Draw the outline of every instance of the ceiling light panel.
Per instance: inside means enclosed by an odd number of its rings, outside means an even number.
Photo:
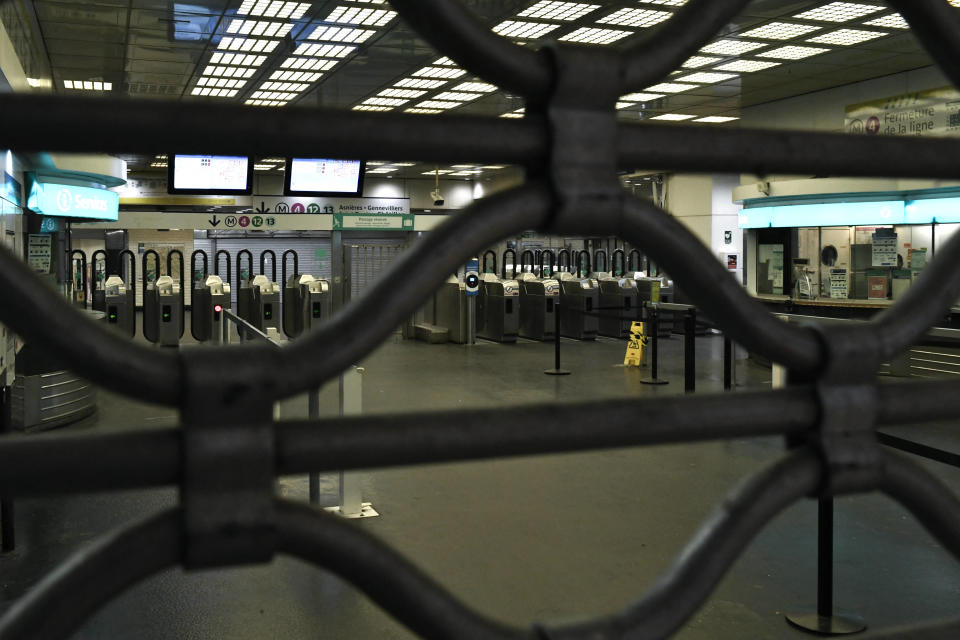
[[[293,23],[276,22],[261,20],[252,20],[234,19],[229,22],[226,30],[228,34],[235,35],[246,35],[258,37],[269,37],[282,38],[288,34],[293,26]]]
[[[621,100],[631,102],[644,102],[662,98],[665,97],[664,94],[650,93],[641,92],[637,93],[633,93],[621,96]]]
[[[308,83],[299,83],[279,81],[269,81],[262,83],[259,89],[267,91],[275,91],[294,92],[299,93],[306,90],[311,85]]]
[[[218,97],[230,98],[235,97],[239,90],[234,89],[202,87],[197,86],[192,90],[191,94],[195,96]]]
[[[369,169],[365,173],[372,174],[385,174],[395,172],[399,170],[397,168],[387,167],[379,167],[381,168]]]
[[[411,74],[417,77],[436,78],[453,79],[461,77],[467,72],[456,68],[425,67]]]
[[[575,2],[569,2],[542,0],[518,14],[518,17],[531,18],[545,20],[570,21],[576,20],[597,9],[601,5]]]
[[[377,95],[378,97],[395,98],[404,98],[411,99],[420,97],[427,93],[427,91],[423,90],[401,89],[395,88],[381,90]]]
[[[277,165],[269,164],[254,164],[254,170],[259,171],[267,171],[275,169]]]
[[[710,116],[708,117],[699,118],[693,121],[695,122],[706,123],[724,123],[734,121],[739,119],[738,117],[720,116]]]
[[[406,78],[396,82],[394,86],[403,88],[420,89],[434,89],[443,86],[449,82],[445,80],[438,80],[419,78]]]
[[[367,105],[356,105],[352,107],[352,110],[363,111],[373,111],[382,112],[391,111],[394,107],[390,107]]]
[[[647,9],[628,8],[624,8],[596,21],[601,24],[614,24],[612,25],[646,28],[668,20],[673,15],[671,12]]]
[[[634,32],[617,30],[583,27],[576,30],[560,38],[561,41],[576,42],[601,45],[610,44],[628,36],[633,35]]]
[[[619,110],[635,106],[636,103],[623,101],[619,101],[615,103],[615,108]]]
[[[309,71],[326,71],[332,68],[338,64],[338,60],[330,60],[317,58],[299,57],[287,57],[279,66],[283,69],[291,69]]]
[[[681,6],[685,4],[687,0],[642,0],[644,4],[649,4],[671,6]]]
[[[413,107],[413,108],[404,109],[404,113],[419,114],[438,114],[443,112],[438,109],[429,109]]]
[[[448,169],[441,169],[437,170],[432,170],[424,172],[420,175],[433,175],[437,174],[442,175],[453,173],[453,171]]]
[[[786,40],[801,36],[819,30],[819,26],[790,23],[780,22],[772,22],[767,24],[740,34],[743,37],[764,39],[781,40]]]
[[[303,43],[296,48],[294,54],[298,56],[303,56],[333,58],[343,58],[355,51],[357,47],[346,45],[318,44],[312,43]]]
[[[650,118],[653,120],[680,121],[692,119],[697,117],[693,115],[683,114],[666,113]]]
[[[222,37],[217,47],[220,50],[240,51],[244,52],[265,53],[271,53],[279,43],[279,40],[272,40],[253,38],[229,37]]]
[[[252,99],[271,100],[277,100],[285,102],[297,97],[297,93],[282,92],[266,91],[256,90],[251,96]]]
[[[702,48],[700,52],[722,55],[740,55],[766,46],[765,43],[737,40],[719,40]]]
[[[715,63],[721,61],[723,58],[712,56],[693,56],[686,60],[681,66],[685,68],[697,68]]]
[[[433,99],[447,101],[468,102],[476,99],[482,97],[482,94],[464,92],[446,91],[435,95]]]
[[[409,102],[409,99],[376,97],[366,99],[361,103],[363,104],[379,106],[390,106],[392,107],[401,106]]]
[[[108,91],[112,90],[112,82],[94,81],[68,80],[64,80],[63,83],[65,89],[95,91]]]
[[[451,102],[435,100],[427,100],[419,103],[415,106],[421,108],[438,109],[443,110],[455,108],[461,106],[462,102]]]
[[[452,91],[465,91],[479,93],[487,93],[495,91],[497,87],[491,84],[479,82],[465,82],[453,87]]]
[[[646,91],[656,93],[679,93],[693,89],[698,89],[700,85],[676,83],[661,83],[647,88]]]
[[[377,32],[374,30],[346,27],[324,26],[320,25],[308,37],[309,40],[317,40],[333,42],[363,43]]]
[[[222,77],[247,78],[252,76],[257,72],[257,68],[245,67],[209,65],[204,68],[201,76]]]
[[[458,66],[455,62],[448,57],[442,57],[433,62],[432,65],[437,66]]]
[[[769,61],[749,60],[735,60],[715,67],[715,70],[737,72],[753,72],[775,67],[782,63]]]
[[[910,27],[907,21],[899,14],[890,14],[892,15],[885,16],[868,21],[864,23],[864,25],[884,28],[903,29],[909,29]]]
[[[222,88],[241,88],[246,85],[247,80],[243,79],[235,79],[208,77],[199,77],[197,81],[197,86],[206,86]]]
[[[505,37],[520,39],[537,39],[557,29],[561,25],[535,22],[507,20],[502,22],[493,28],[494,32]]]
[[[525,108],[520,108],[513,111],[505,113],[500,115],[501,118],[516,119],[523,118],[525,113]]]
[[[266,60],[268,56],[251,54],[214,52],[209,62],[212,64],[217,64],[252,67],[260,67]]]
[[[258,100],[249,99],[244,102],[245,105],[260,106],[269,107],[282,106],[287,103],[282,101],[278,101]]]
[[[833,2],[826,5],[795,15],[794,18],[828,22],[844,22],[877,12],[884,10],[883,6],[844,2]]]
[[[797,60],[802,59],[830,51],[828,48],[823,48],[799,46],[785,46],[757,54],[758,56],[768,58],[792,60]]]
[[[813,38],[806,40],[813,43],[848,46],[857,44],[889,35],[887,32],[869,31],[854,29],[841,29]]]
[[[333,23],[380,27],[385,26],[397,16],[396,12],[391,10],[350,7],[341,6],[334,9],[323,21]]]
[[[269,18],[290,19],[298,19],[303,16],[310,7],[310,3],[290,2],[279,0],[244,0],[237,12],[238,14]]]
[[[739,77],[735,74],[731,73],[703,72],[697,72],[677,78],[678,82],[701,83],[715,83],[722,82]]]

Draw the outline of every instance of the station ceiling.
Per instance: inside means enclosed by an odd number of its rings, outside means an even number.
[[[272,110],[290,105],[441,114],[450,112],[515,117],[522,113],[523,101],[488,84],[442,57],[395,14],[386,0],[322,0],[311,2],[276,0],[97,0],[17,0],[3,4],[0,13],[32,85],[63,94],[128,95],[132,98],[245,103]],[[735,123],[741,108],[929,65],[931,61],[901,18],[880,0],[834,1],[757,0],[664,83],[622,98],[620,113],[624,119],[665,119]],[[625,50],[665,23],[686,0],[651,0],[570,2],[550,0],[462,0],[494,31],[533,48],[547,39],[591,42]],[[148,168],[157,158],[129,157],[135,168]],[[421,175],[429,166],[397,167],[405,175]],[[959,8],[960,0],[943,0]]]

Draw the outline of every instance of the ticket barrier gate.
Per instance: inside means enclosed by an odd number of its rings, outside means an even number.
[[[191,332],[196,340],[216,345],[224,343],[225,335],[222,329],[223,311],[231,308],[231,288],[229,283],[223,282],[219,275],[209,275],[204,280],[201,287],[193,290],[193,304]]]
[[[598,312],[599,302],[599,285],[596,279],[585,277],[582,257],[586,255],[586,273],[590,268],[590,257],[588,252],[582,251],[578,257],[578,272],[576,276],[571,273],[561,273],[559,278],[561,295],[560,326],[562,336],[582,340],[592,340],[596,338],[599,326]]]
[[[519,284],[517,280],[511,279],[500,279],[494,274],[481,274],[480,293],[477,308],[477,337],[497,342],[506,343],[516,342],[519,330]]]
[[[94,279],[92,297],[92,309],[98,311],[106,312],[106,282],[108,277],[107,272],[107,255],[106,250],[95,250],[91,256],[92,271]]]
[[[309,332],[320,326],[328,317],[331,304],[331,291],[329,282],[324,279],[317,279],[307,274],[295,275],[290,277],[284,289],[283,302],[283,329],[285,334],[292,339]]]
[[[183,298],[181,286],[168,275],[159,277],[147,293],[155,299],[152,307],[157,310],[153,316],[144,316],[144,330],[147,335],[147,326],[150,325],[149,333],[157,338],[152,341],[161,346],[172,347],[178,346],[183,330]]]
[[[104,320],[110,328],[127,337],[133,338],[135,334],[135,307],[134,288],[128,287],[120,276],[109,276],[104,283],[103,292],[103,302]]]
[[[623,250],[618,250],[614,252],[613,272],[609,273],[603,272],[598,280],[601,315],[599,319],[598,328],[599,335],[618,338],[629,338],[631,325],[633,321],[638,319],[640,299],[635,279],[626,276],[624,272],[625,268]],[[620,269],[616,270],[616,258],[620,256]]]
[[[464,284],[455,273],[440,287],[435,296],[435,325],[448,329],[448,341],[458,344],[470,344],[474,342],[470,332],[474,324],[468,320],[468,303]]]
[[[543,262],[546,252],[541,253],[540,278],[533,273],[525,271],[518,276],[520,313],[518,332],[520,336],[531,339],[540,340],[552,339],[555,334],[555,315],[560,294],[560,288],[559,281],[553,278],[544,278],[544,267]],[[551,272],[552,270],[552,253],[551,255]]]
[[[280,287],[276,282],[272,282],[267,276],[261,274],[254,277],[250,287],[252,295],[248,309],[248,315],[244,319],[263,333],[269,335],[271,329],[275,332],[279,332],[278,316],[280,308]]]

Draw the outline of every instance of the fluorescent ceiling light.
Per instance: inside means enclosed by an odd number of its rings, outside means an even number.
[[[809,57],[830,51],[828,48],[822,48],[799,46],[786,46],[756,54],[761,57],[792,60],[797,60]]]
[[[424,172],[420,175],[434,175],[438,173],[442,175],[453,173],[453,170],[443,169],[437,170],[432,170]]]
[[[738,72],[752,72],[762,70],[780,65],[782,63],[776,62],[753,60],[735,60],[715,67],[716,70]]]
[[[64,88],[76,90],[101,91],[108,91],[112,90],[112,82],[94,81],[68,80],[63,81]]]
[[[283,106],[287,103],[284,101],[273,101],[263,100],[247,99],[244,104],[246,105],[268,107]]]
[[[500,170],[506,168],[506,165],[483,165],[480,169],[487,170]]]
[[[461,77],[467,73],[461,69],[451,68],[429,67],[424,67],[412,74],[413,76],[418,77],[436,78],[453,79]]]
[[[209,65],[204,68],[201,75],[205,76],[222,77],[248,78],[255,74],[257,70],[256,68],[227,66]]]
[[[383,174],[390,173],[398,171],[398,169],[394,167],[380,167],[373,169],[368,169],[365,173],[372,174]]]
[[[702,48],[700,52],[724,55],[740,55],[766,46],[765,43],[754,42],[750,41],[732,40],[724,39],[726,40],[719,40]]]
[[[599,8],[601,5],[575,2],[569,2],[542,0],[518,14],[518,17],[532,18],[544,20],[573,21]]]
[[[846,46],[857,44],[889,35],[887,32],[868,31],[853,29],[841,29],[813,38],[806,40],[813,43]]]
[[[149,165],[152,168],[167,168],[168,166],[169,165],[165,162],[154,162]]]
[[[738,34],[744,37],[765,39],[784,40],[795,38],[817,30],[822,28],[818,26],[780,22],[772,22],[760,27]]]
[[[331,60],[318,58],[304,57],[291,57],[286,58],[279,66],[284,69],[292,69],[312,71],[326,71],[332,68],[338,64],[338,60]]]
[[[394,162],[393,165],[399,167],[407,167],[414,166],[418,163],[412,162]]]
[[[206,87],[195,87],[190,94],[194,95],[210,97],[223,97],[230,98],[235,96],[239,92],[235,89],[221,89]]]
[[[166,160],[168,159],[168,155],[166,154],[159,154],[155,156],[155,159],[160,160]]]
[[[295,55],[304,56],[334,58],[342,58],[357,50],[355,46],[308,43],[303,43],[298,46],[294,52]]]
[[[254,170],[259,171],[267,171],[275,169],[277,165],[269,164],[254,164]]]
[[[647,88],[646,92],[674,93],[678,93],[698,88],[700,85],[676,83],[661,83]]]
[[[627,31],[582,27],[560,38],[561,41],[578,42],[601,45],[610,44],[628,36],[633,35],[633,31]]]
[[[44,78],[28,78],[26,79],[29,86],[36,88],[52,88],[52,79]]]
[[[476,99],[482,97],[482,94],[464,92],[446,91],[447,92],[442,92],[433,97],[434,99],[439,100],[463,102],[468,102]]]
[[[416,89],[435,89],[448,83],[444,80],[434,80],[418,78],[407,78],[396,82],[394,86],[398,87]]]
[[[437,114],[442,113],[442,110],[436,109],[431,109],[419,108],[415,107],[413,108],[408,108],[404,110],[405,113],[418,114]]]
[[[868,14],[884,10],[883,6],[844,2],[833,2],[826,5],[795,15],[794,18],[829,22],[843,22],[858,18]]]
[[[706,83],[714,83],[721,82],[738,77],[736,74],[728,73],[704,72],[696,72],[677,78],[677,82]]]
[[[427,100],[419,103],[415,106],[422,108],[439,109],[443,110],[455,108],[460,106],[464,103],[458,102],[431,100]]]
[[[280,42],[277,40],[270,40],[253,38],[223,37],[220,41],[217,48],[223,50],[263,53],[271,53]]]
[[[615,108],[619,110],[635,106],[636,103],[633,102],[619,101],[615,103]]]
[[[523,39],[536,39],[557,29],[560,25],[554,24],[531,22],[507,20],[493,27],[493,31],[498,34],[505,37]]]
[[[665,21],[672,17],[672,12],[647,9],[629,8],[622,8],[607,16],[598,20],[598,24],[610,24],[624,26],[644,28],[652,26]]]
[[[499,116],[503,118],[514,119],[523,118],[525,113],[525,108],[520,108],[513,111],[505,113]]]
[[[495,91],[497,87],[491,84],[479,82],[466,82],[458,85],[451,90],[456,91],[465,91],[481,93],[486,93]]]
[[[323,21],[328,22],[367,26],[381,27],[386,25],[396,17],[396,12],[391,10],[348,7],[341,6],[334,9]]]
[[[373,111],[384,112],[393,110],[393,107],[376,106],[368,105],[356,105],[352,107],[352,110],[363,111]]]
[[[260,160],[260,163],[267,164],[273,164],[284,163],[286,159],[282,158],[272,157],[270,158],[265,158]]]
[[[653,100],[663,98],[663,94],[639,92],[640,93],[633,93],[622,96],[620,100],[636,102],[644,102]]]
[[[688,68],[697,68],[721,61],[724,58],[712,56],[692,56],[683,63],[681,67]]]
[[[724,123],[734,121],[739,119],[738,117],[720,116],[710,116],[708,117],[699,118],[693,121],[695,122],[706,123]]]
[[[451,168],[458,169],[473,169],[477,166],[474,164],[454,164],[449,166],[453,167]]]
[[[275,80],[312,83],[324,75],[321,73],[298,71],[284,70],[276,70],[270,76],[270,80]]]
[[[697,117],[693,115],[681,114],[667,113],[650,118],[653,120],[680,121],[692,119]]]
[[[406,98],[411,99],[420,97],[428,91],[420,90],[389,88],[380,91],[376,96],[390,98]]]
[[[439,66],[458,66],[455,62],[448,57],[442,57],[433,62],[432,65]]]
[[[310,3],[291,2],[287,2],[280,0],[244,0],[236,13],[243,15],[261,16],[269,18],[292,19],[297,19],[303,16],[310,7]]]
[[[650,4],[672,6],[681,6],[686,4],[687,0],[641,0],[646,4]]]
[[[346,27],[324,26],[320,25],[308,37],[309,40],[317,40],[335,42],[363,43],[377,32],[374,30]]]
[[[197,86],[210,86],[232,88],[241,88],[246,84],[246,80],[240,79],[234,79],[220,78],[201,76],[197,81]]]
[[[409,99],[391,98],[382,98],[374,97],[365,99],[362,104],[378,106],[389,106],[393,107],[400,106],[409,102]]]
[[[279,91],[294,92],[298,93],[306,90],[310,86],[309,83],[278,82],[272,81],[267,81],[260,85],[259,89],[267,91]]]
[[[275,22],[260,20],[254,20],[232,19],[227,26],[226,32],[234,35],[239,34],[260,37],[269,37],[282,38],[287,35],[294,25],[291,23]]]
[[[245,54],[241,53],[236,54],[232,53],[215,52],[211,55],[210,64],[217,64],[254,67],[261,66],[266,60],[268,56],[262,55]]]
[[[901,15],[897,13],[871,20],[864,23],[865,25],[884,28],[905,29],[909,29],[910,27],[908,23]],[[960,0],[957,0],[959,4]]]

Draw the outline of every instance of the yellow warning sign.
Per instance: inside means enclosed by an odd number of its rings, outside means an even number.
[[[640,322],[634,321],[631,326],[628,344],[623,364],[626,366],[641,366],[643,357],[643,351],[647,343],[647,339],[644,333],[644,323]]]

